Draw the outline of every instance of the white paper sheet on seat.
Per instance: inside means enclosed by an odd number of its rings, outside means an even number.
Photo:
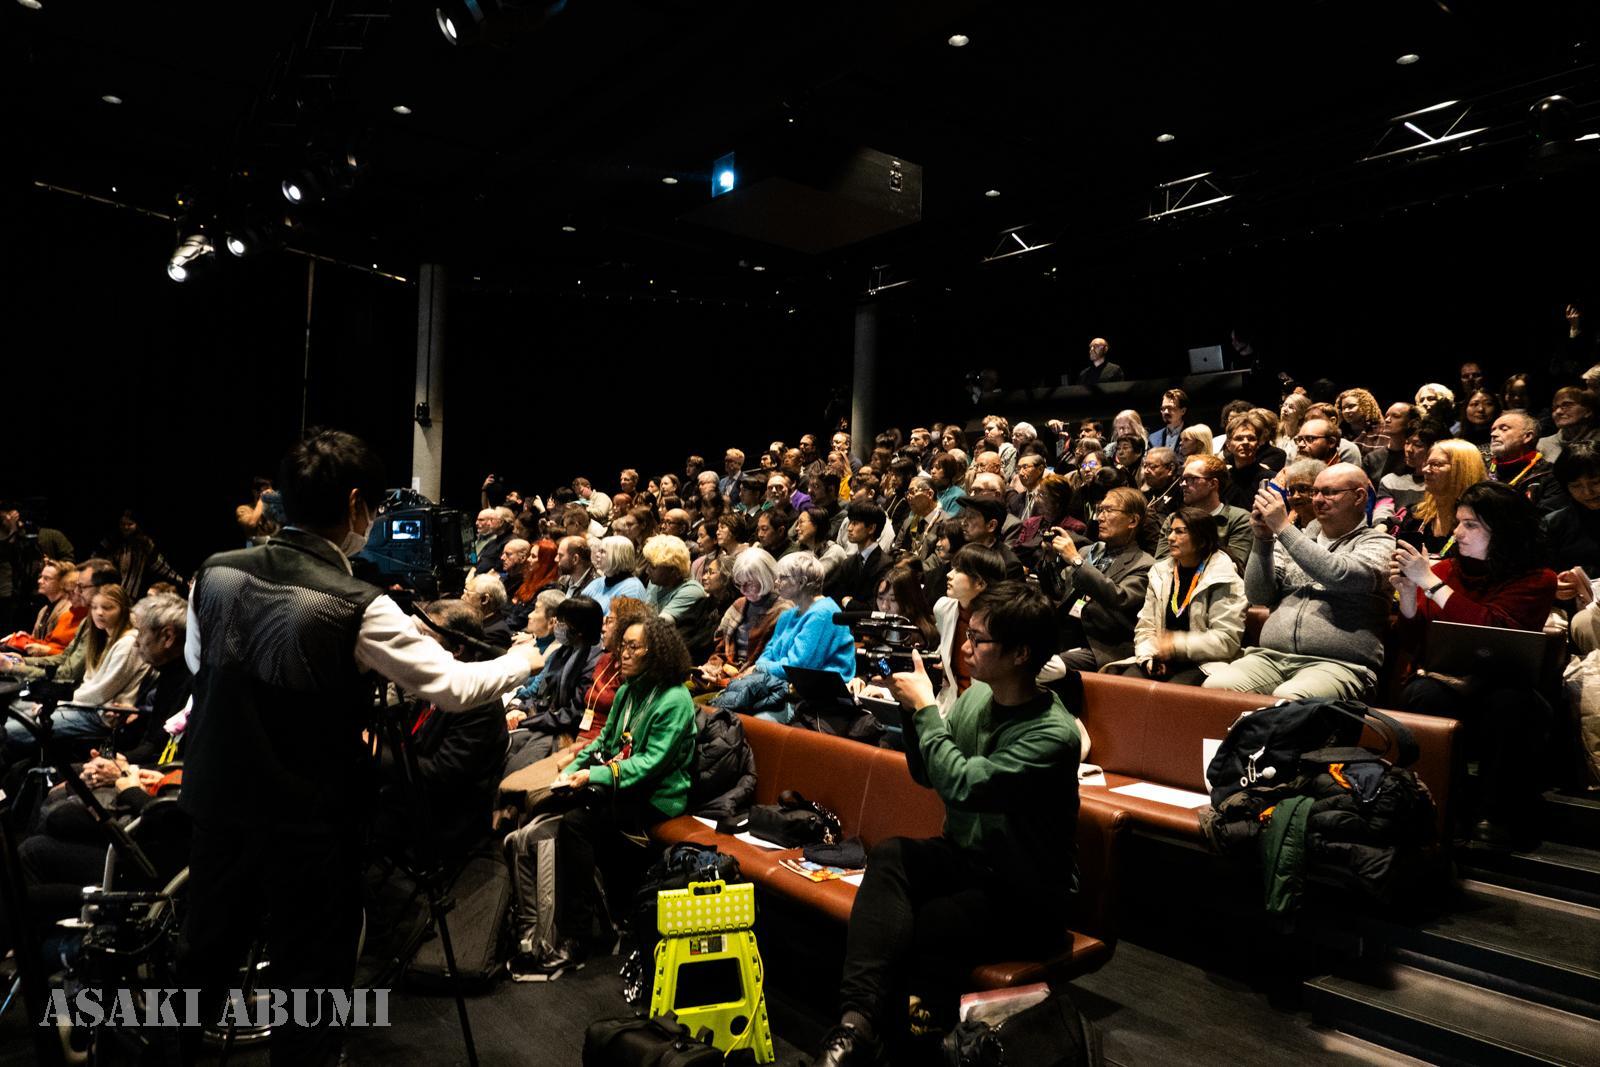
[[[735,839],[766,850],[784,850],[785,846],[766,841],[747,832],[743,832],[733,835]],[[717,821],[706,817],[692,816],[695,820],[706,826],[715,830],[717,825]]]
[[[1177,807],[1192,809],[1210,805],[1210,797],[1206,794],[1178,789],[1147,782],[1139,782],[1112,788],[1108,791]]]

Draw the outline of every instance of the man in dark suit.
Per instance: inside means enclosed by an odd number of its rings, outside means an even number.
[[[851,503],[846,510],[846,538],[858,550],[835,573],[833,584],[827,592],[847,610],[874,610],[876,603],[877,585],[892,566],[892,560],[878,545],[885,521],[884,511],[875,504]]]

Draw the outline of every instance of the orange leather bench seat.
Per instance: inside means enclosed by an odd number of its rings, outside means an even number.
[[[942,831],[944,808],[936,793],[912,781],[903,753],[746,716],[742,721],[756,760],[758,779],[756,804],[775,804],[780,793],[791,788],[837,813],[847,836],[859,836],[867,848],[893,836],[935,837]],[[1096,969],[1111,956],[1116,940],[1115,908],[1120,836],[1129,828],[1128,816],[1113,803],[1102,802],[1081,807],[1077,837],[1080,889],[1072,916],[1069,943],[1058,955],[1043,959],[998,961],[975,968],[971,978],[975,988],[990,989],[1074,976]],[[738,859],[742,873],[761,889],[815,910],[842,924],[848,920],[857,889],[841,880],[814,883],[781,867],[779,860],[800,857],[801,849],[769,850],[721,834],[692,817],[684,816],[659,824],[652,832],[663,844],[687,841],[714,846]]]
[[[1114,675],[1083,674],[1083,706],[1081,718],[1092,741],[1087,761],[1105,769],[1107,786],[1082,786],[1079,791],[1085,805],[1107,805],[1127,812],[1141,830],[1200,842],[1199,815],[1204,808],[1190,809],[1109,790],[1141,781],[1202,794],[1210,792],[1204,778],[1203,739],[1224,739],[1229,726],[1243,712],[1272,704],[1274,697],[1200,688]],[[1442,841],[1449,841],[1452,789],[1458,767],[1458,720],[1401,712],[1386,712],[1409,729],[1418,743],[1419,757],[1411,768],[1430,790],[1437,807]],[[1382,737],[1369,727],[1362,738],[1362,744],[1379,751],[1383,746]]]

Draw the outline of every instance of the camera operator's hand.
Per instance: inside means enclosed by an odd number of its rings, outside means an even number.
[[[920,653],[913,648],[912,655],[913,670],[906,672],[897,672],[888,679],[888,687],[898,702],[909,711],[916,711],[936,703],[936,696],[932,680],[925,670]]]
[[[542,669],[544,662],[544,655],[532,641],[521,643],[514,643],[509,650],[508,654],[521,657],[526,666],[527,672],[530,675]]]

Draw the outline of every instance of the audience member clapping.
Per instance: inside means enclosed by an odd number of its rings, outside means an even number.
[[[1456,502],[1454,534],[1457,555],[1435,563],[1404,541],[1396,545],[1389,572],[1414,651],[1428,640],[1428,623],[1438,621],[1539,631],[1556,597],[1557,575],[1544,565],[1537,508],[1513,488],[1488,481],[1466,488]],[[1554,716],[1548,702],[1527,683],[1509,684],[1499,672],[1487,671],[1464,678],[1417,670],[1405,684],[1401,702],[1406,709],[1470,720],[1482,791],[1482,808],[1472,836],[1491,845],[1508,846],[1529,830],[1533,806],[1547,776],[1539,770]]]

